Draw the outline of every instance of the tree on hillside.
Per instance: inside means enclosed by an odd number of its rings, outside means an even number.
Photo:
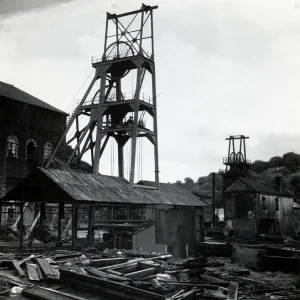
[[[178,179],[175,183],[175,184],[180,185],[182,185],[182,182],[179,180]]]
[[[207,176],[201,176],[203,177],[199,177],[197,181],[198,184],[200,185],[204,184],[207,180]]]
[[[270,167],[269,162],[266,162],[261,160],[258,160],[254,161],[251,165],[251,170],[255,171],[257,173],[261,173],[266,170]]]
[[[290,170],[296,169],[296,168],[300,166],[300,156],[297,154],[293,152],[287,152],[289,153],[285,153],[282,158],[283,162],[284,165]]]
[[[282,167],[283,165],[283,161],[282,157],[278,156],[276,156],[272,157],[269,161],[269,164],[271,168],[275,168]]]
[[[184,180],[184,184],[188,189],[192,189],[194,185],[194,180],[192,178],[188,177],[187,176]]]

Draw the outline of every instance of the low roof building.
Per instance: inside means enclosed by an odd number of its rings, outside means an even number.
[[[88,237],[93,244],[93,229],[110,228],[109,233],[113,235],[113,240],[117,230],[120,234],[131,228],[136,227],[137,222],[149,222],[154,225],[154,238],[155,244],[147,245],[147,249],[165,249],[166,245],[169,252],[176,256],[181,257],[186,256],[186,247],[191,250],[195,248],[196,243],[201,241],[204,237],[203,218],[203,208],[208,205],[184,187],[160,182],[160,189],[156,190],[152,188],[154,183],[141,181],[133,189],[126,179],[112,176],[105,176],[100,174],[84,173],[54,169],[37,168],[5,195],[1,200],[2,204],[13,200],[21,205],[26,202],[53,203],[60,203],[64,206],[68,203],[72,205],[72,244],[74,249],[77,237],[78,207],[89,207]],[[95,218],[95,211],[97,207],[101,209],[107,208],[107,217]],[[59,210],[64,209],[59,204],[58,209],[59,219],[63,214]],[[138,242],[134,247],[144,248]],[[58,232],[61,232],[61,225],[58,225]],[[144,212],[136,217],[138,211]],[[146,242],[148,238],[140,238]],[[42,229],[43,220],[40,225]],[[58,236],[60,242],[60,233]],[[143,235],[147,233],[139,233]]]

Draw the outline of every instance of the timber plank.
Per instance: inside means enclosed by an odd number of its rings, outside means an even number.
[[[136,262],[134,263],[133,263],[121,268],[113,269],[124,274],[134,272],[138,270],[138,263]]]
[[[125,276],[120,276],[111,274],[107,274],[106,272],[99,271],[93,268],[86,268],[86,271],[91,274],[96,276],[113,280],[121,281],[126,282],[128,282],[132,280],[129,278],[123,277]]]
[[[72,295],[62,292],[45,288],[37,287],[33,287],[35,288],[26,288],[22,290],[22,295],[27,297],[31,299],[42,300],[84,300],[86,299],[76,296]]]
[[[35,264],[33,264],[26,262],[26,267],[29,280],[36,281],[40,281],[39,272],[38,274],[37,265]]]
[[[128,260],[128,259],[124,257],[125,258],[112,258],[96,259],[91,261],[91,265],[94,266],[109,266],[118,264],[127,262]]]
[[[58,278],[57,274],[56,274],[47,260],[40,258],[36,258],[36,261],[41,270],[42,273],[46,280],[58,280]]]
[[[22,285],[26,285],[26,282],[22,280],[18,277],[8,274],[4,272],[0,272],[0,279],[3,279],[3,281],[6,281],[11,284],[19,286]]]
[[[133,279],[141,279],[148,276],[152,275],[156,273],[156,268],[150,268],[142,270],[141,270],[134,272],[126,274],[123,276],[125,277]]]
[[[113,296],[113,299],[125,299],[129,297],[133,300],[163,300],[166,298],[161,295],[155,293],[140,289],[120,283],[106,279],[104,279],[94,276],[82,274],[72,272],[65,268],[60,268],[60,272],[62,280],[73,286],[76,285],[87,288],[93,293],[97,295],[101,293],[111,296]]]
[[[146,261],[142,261],[138,262],[138,268],[141,269],[156,268],[157,272],[161,267],[162,266],[158,263],[156,263],[148,260]]]
[[[12,260],[12,265],[13,267],[17,272],[20,277],[25,277],[25,274],[19,265],[16,260]]]
[[[108,269],[109,270],[105,270],[105,272],[111,274],[119,276],[123,276],[124,274],[120,272],[114,270]]]
[[[78,253],[80,252],[76,253],[71,253],[61,254],[57,254],[50,257],[54,260],[64,260],[69,258],[73,258],[82,256],[82,253]]]

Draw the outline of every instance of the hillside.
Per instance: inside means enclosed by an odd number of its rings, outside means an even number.
[[[182,182],[178,180],[175,184],[179,184],[184,186],[190,190],[195,194],[199,196],[203,196],[205,198],[212,198],[212,173],[211,173],[207,176],[205,176],[199,177],[197,181],[195,181],[189,177],[185,178],[183,182]],[[222,176],[218,173],[216,173],[215,178],[215,188],[216,202],[221,205],[222,178]]]

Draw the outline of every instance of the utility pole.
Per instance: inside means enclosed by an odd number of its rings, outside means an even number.
[[[212,204],[212,213],[213,227],[216,227],[216,223],[215,208],[215,172],[213,172],[212,175],[212,197],[213,195]]]

